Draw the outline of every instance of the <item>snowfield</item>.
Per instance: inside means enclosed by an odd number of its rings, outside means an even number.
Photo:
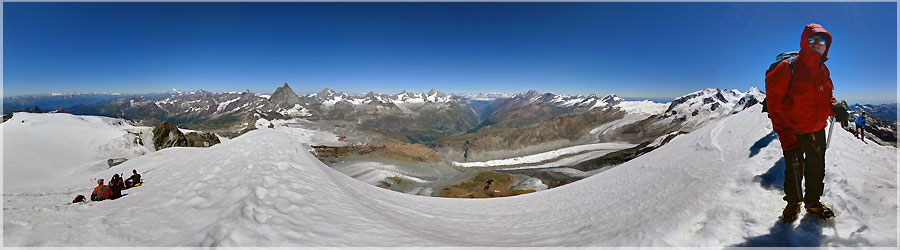
[[[864,143],[837,128],[827,153],[826,188],[822,201],[834,209],[837,217],[827,223],[804,215],[790,226],[777,222],[784,204],[778,178],[784,178],[779,141],[771,134],[771,123],[758,105],[678,137],[656,150],[594,176],[556,188],[518,196],[487,199],[456,199],[416,196],[381,189],[335,171],[314,158],[300,138],[278,129],[259,129],[210,148],[169,148],[133,159],[111,169],[77,174],[48,185],[4,189],[3,246],[308,246],[312,247],[391,246],[489,246],[512,247],[541,246],[860,246],[897,247],[897,148]],[[125,196],[117,200],[77,204],[69,204],[76,194],[89,194],[92,178],[105,178],[131,168],[144,175],[145,185],[124,191]],[[8,152],[12,148],[43,144],[12,144],[4,130],[4,170],[22,166],[10,166],[6,159],[21,157]],[[74,132],[60,133],[70,140],[84,139]]]
[[[88,171],[91,175],[98,170],[108,168],[107,160],[113,158],[125,158],[130,159],[154,152],[152,133],[152,127],[135,127],[120,119],[92,116],[79,116],[63,113],[43,114],[15,113],[12,118],[3,124],[3,155],[4,187],[41,183],[57,177],[67,176],[77,172]],[[144,146],[134,144],[136,136],[143,142]]]

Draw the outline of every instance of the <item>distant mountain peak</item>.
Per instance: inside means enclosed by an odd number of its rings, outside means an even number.
[[[335,93],[335,91],[329,88],[325,88],[319,92],[315,94],[316,97],[321,98],[327,98],[333,96]]]
[[[282,87],[277,88],[269,99],[269,100],[275,104],[279,107],[291,107],[296,104],[300,104],[301,101],[299,97],[290,87],[286,82]]]
[[[286,83],[284,83],[284,85],[278,88],[276,88],[276,93],[279,90],[291,90],[292,92],[292,88]]]
[[[614,94],[610,94],[610,95],[603,97],[601,101],[608,104],[609,105],[615,105],[620,103],[625,100],[624,99],[619,97],[618,96]]]
[[[524,99],[528,99],[532,101],[534,101],[541,97],[541,94],[535,90],[529,90],[521,96]]]

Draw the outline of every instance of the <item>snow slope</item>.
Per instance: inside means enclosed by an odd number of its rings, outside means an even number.
[[[676,138],[658,149],[602,173],[556,188],[519,196],[488,199],[455,199],[415,196],[389,191],[355,180],[324,165],[307,152],[307,146],[279,130],[260,129],[209,148],[170,148],[129,161],[121,166],[144,173],[146,185],[125,191],[127,195],[119,200],[67,205],[76,193],[86,194],[92,184],[83,178],[39,188],[4,190],[4,246],[451,246],[870,246],[897,247],[896,148],[864,144],[845,132],[836,128],[831,148],[827,152],[826,192],[821,200],[835,209],[837,220],[826,222],[804,217],[790,226],[777,223],[783,204],[778,182],[781,153],[779,143],[771,134],[770,122],[757,106]],[[112,169],[85,176],[111,176]]]
[[[11,119],[1,125],[3,132],[3,155],[4,187],[34,184],[49,181],[81,171],[92,171],[108,168],[107,159],[124,158],[131,159],[154,151],[152,135],[152,128],[132,126],[123,120],[96,116],[79,116],[63,113],[42,114],[24,113],[15,113]],[[143,146],[134,143],[136,137],[140,137],[144,144]]]

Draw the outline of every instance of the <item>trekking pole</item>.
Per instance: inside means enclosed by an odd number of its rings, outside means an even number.
[[[831,145],[830,140],[831,142],[831,137],[833,133],[834,123],[834,115],[830,116],[830,118],[831,123],[829,129],[828,136],[826,142],[826,148],[824,149],[828,150],[826,149]]]
[[[801,164],[802,164],[799,158],[799,154],[795,154],[794,159],[796,164],[792,164],[794,168],[794,175],[796,186],[798,191],[797,192],[798,198],[802,200],[803,199],[803,195],[801,185],[801,179],[802,169]]]

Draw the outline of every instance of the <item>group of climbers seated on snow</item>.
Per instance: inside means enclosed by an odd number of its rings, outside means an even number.
[[[113,176],[108,185],[104,185],[104,179],[98,179],[97,184],[98,184],[93,190],[91,194],[90,201],[100,201],[108,199],[117,199],[122,196],[121,191],[132,187],[140,186],[142,184],[141,175],[136,172],[136,170],[133,170],[133,175],[125,181],[117,174]],[[84,201],[84,197],[78,194],[73,202],[74,203]]]

